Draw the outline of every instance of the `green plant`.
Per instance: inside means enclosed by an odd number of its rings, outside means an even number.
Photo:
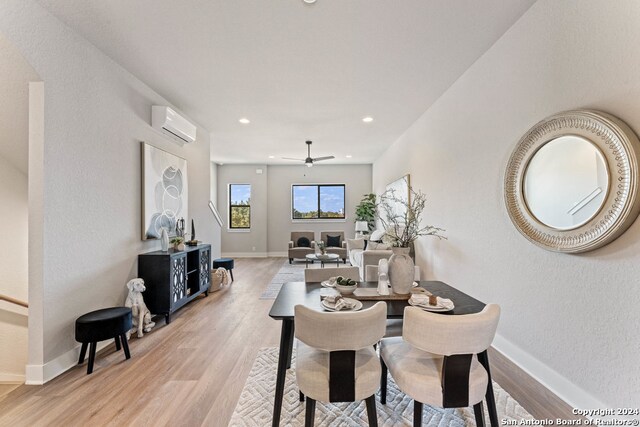
[[[174,236],[170,241],[170,243],[174,245],[178,245],[184,242],[184,238],[182,237]]]
[[[377,214],[376,194],[370,193],[365,195],[356,207],[355,215],[356,217],[355,221],[366,221],[368,224],[369,232],[375,228],[375,221]]]
[[[408,200],[404,197],[397,195],[394,189],[390,189],[381,195],[378,206],[380,213],[380,219],[385,231],[383,238],[385,243],[395,247],[407,247],[419,237],[428,235],[437,237],[440,239],[447,239],[440,233],[445,231],[444,229],[429,225],[421,226],[421,217],[426,205],[426,195],[420,191],[416,192],[409,184],[409,196]]]

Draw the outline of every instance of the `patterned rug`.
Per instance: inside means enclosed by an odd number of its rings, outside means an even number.
[[[258,354],[228,426],[239,427],[261,427],[271,425],[278,353],[278,348],[261,348]],[[325,404],[317,401],[315,417],[315,426],[369,426],[364,402]],[[380,426],[411,426],[413,418],[413,401],[398,390],[391,376],[388,377],[387,404],[383,406],[379,401],[379,395],[376,396],[378,422]],[[298,389],[295,384],[295,350],[291,369],[287,371],[280,426],[304,426],[305,403],[299,401]],[[423,412],[423,425],[434,427],[453,427],[476,426],[472,408],[456,409],[435,408],[425,405]],[[510,395],[494,382],[494,388],[499,420],[533,419],[533,416],[520,406]],[[490,423],[485,408],[485,423]]]

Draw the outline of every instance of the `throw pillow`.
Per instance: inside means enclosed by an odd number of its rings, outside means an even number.
[[[341,237],[340,235],[334,236],[327,235],[327,247],[340,247],[341,245],[341,241],[340,243]]]
[[[388,250],[389,248],[389,246],[385,244],[376,242],[370,241],[368,245],[367,244],[367,249],[374,250]]]
[[[299,237],[296,243],[297,248],[298,247],[307,247],[307,248],[311,246],[311,243],[309,239],[305,237]]]
[[[384,235],[384,230],[374,230],[370,235],[370,236],[369,240],[373,242],[381,242]]]

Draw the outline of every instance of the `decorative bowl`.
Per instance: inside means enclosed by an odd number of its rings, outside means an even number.
[[[335,285],[335,289],[342,295],[350,295],[354,292],[358,285],[357,281],[356,284],[352,285],[341,285],[337,283]]]

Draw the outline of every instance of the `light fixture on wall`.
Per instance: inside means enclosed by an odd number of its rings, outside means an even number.
[[[366,221],[356,221],[355,224],[356,238],[359,238],[364,237],[365,232],[369,231],[368,230],[368,222]]]

